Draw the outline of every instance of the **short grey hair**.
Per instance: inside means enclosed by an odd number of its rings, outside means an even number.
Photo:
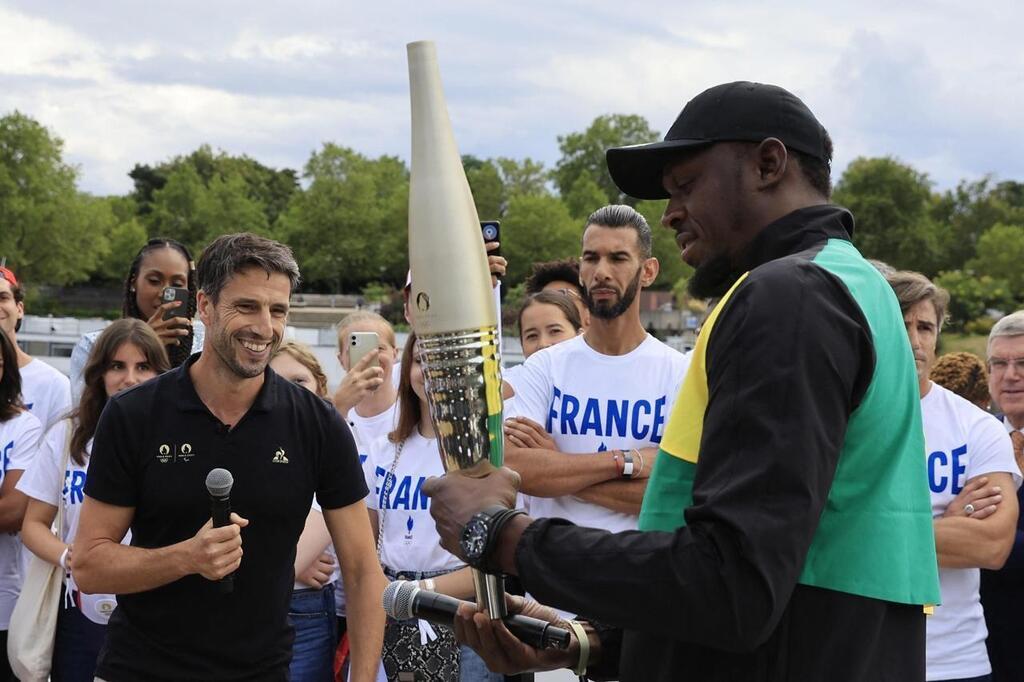
[[[249,268],[260,268],[269,275],[279,273],[284,275],[289,279],[290,291],[294,292],[300,281],[299,268],[289,247],[279,242],[250,233],[225,234],[217,238],[206,247],[198,261],[197,270],[198,287],[216,303],[221,291],[233,276]]]
[[[645,258],[650,258],[652,254],[652,231],[644,216],[629,205],[612,205],[602,207],[593,212],[588,218],[585,228],[594,225],[611,228],[617,228],[630,227],[636,231],[641,254]]]
[[[997,321],[990,331],[987,344],[987,355],[991,356],[991,349],[992,341],[996,338],[1018,336],[1024,335],[1024,310],[1019,310],[1003,317]]]

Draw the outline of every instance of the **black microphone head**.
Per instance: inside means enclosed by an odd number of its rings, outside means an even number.
[[[387,585],[383,593],[383,607],[388,616],[396,620],[406,620],[413,617],[413,598],[418,589],[417,583],[413,581],[398,580]]]
[[[221,468],[215,468],[209,472],[206,478],[206,486],[210,495],[218,498],[228,496],[233,485],[233,479],[232,475],[228,470]]]

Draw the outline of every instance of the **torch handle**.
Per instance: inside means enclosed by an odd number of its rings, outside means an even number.
[[[478,606],[488,612],[489,617],[493,620],[502,619],[508,615],[505,600],[505,594],[502,577],[489,574],[473,569],[472,573],[475,587]]]

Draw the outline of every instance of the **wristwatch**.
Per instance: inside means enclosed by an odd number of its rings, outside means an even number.
[[[509,509],[498,505],[494,505],[483,510],[474,515],[464,527],[461,535],[460,546],[468,564],[472,567],[487,573],[498,573],[498,568],[490,565],[497,540],[504,525],[512,518],[526,512],[516,509]]]

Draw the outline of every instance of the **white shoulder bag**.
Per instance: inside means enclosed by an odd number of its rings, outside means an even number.
[[[65,570],[31,554],[19,597],[10,619],[7,643],[7,653],[12,671],[21,682],[46,682],[50,674],[60,599],[61,588],[65,575]],[[59,489],[59,501],[55,522],[55,535],[62,539],[65,507],[63,495]],[[73,424],[69,418],[67,422],[67,435],[61,472],[66,471],[70,452],[70,441],[73,430]]]

